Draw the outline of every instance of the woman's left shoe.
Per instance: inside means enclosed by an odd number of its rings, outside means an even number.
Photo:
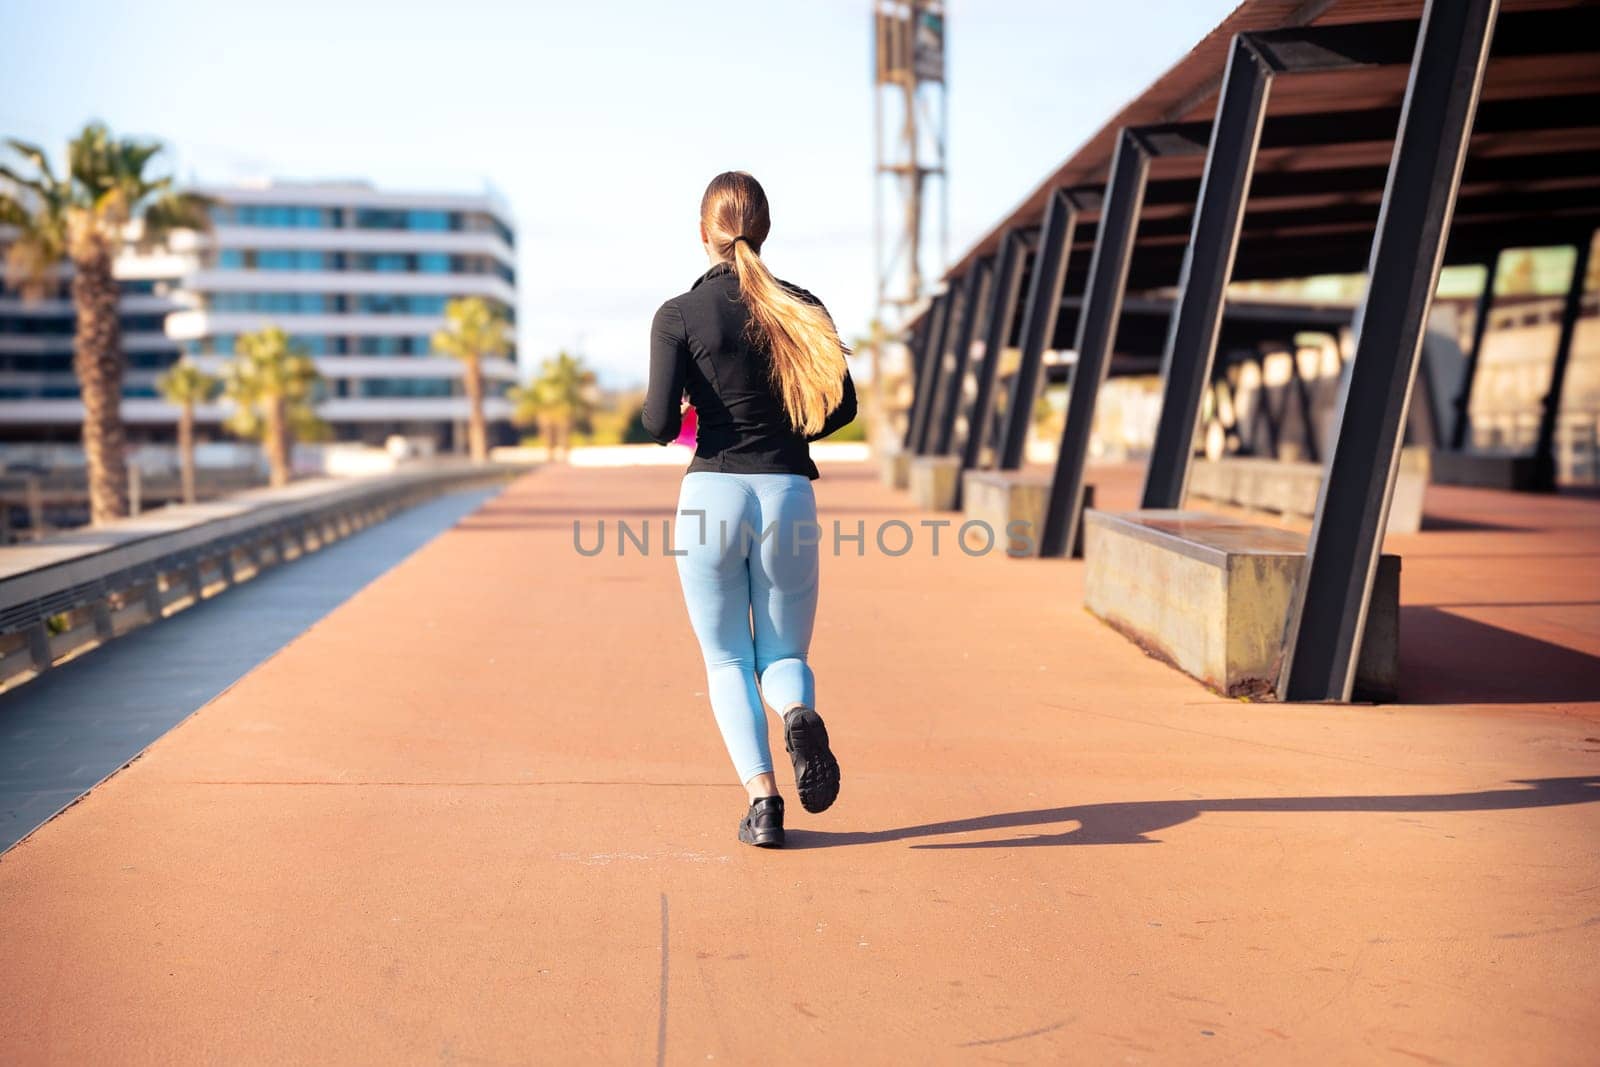
[[[824,811],[834,803],[840,789],[840,767],[830,748],[827,730],[820,715],[810,707],[798,704],[784,715],[786,749],[792,758],[798,795],[806,811],[816,813]]]
[[[783,813],[784,809],[782,797],[777,795],[753,800],[745,817],[740,822],[738,835],[741,842],[765,848],[781,848],[784,843]]]

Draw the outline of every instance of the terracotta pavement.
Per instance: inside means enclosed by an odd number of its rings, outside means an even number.
[[[1595,1063],[1600,1021],[1600,500],[1435,490],[1428,532],[1390,541],[1403,555],[1405,704],[1379,707],[1291,706],[1224,701],[1144,654],[1081,610],[1081,564],[964,556],[944,529],[937,557],[919,515],[861,466],[836,466],[817,485],[825,522],[866,525],[865,552],[825,553],[822,619],[812,658],[845,779],[839,804],[820,817],[791,806],[791,848],[757,852],[734,840],[743,801],[705,703],[703,678],[659,525],[675,503],[676,471],[547,468],[524,479],[349,601],[0,860],[0,1061],[7,1063],[1206,1063]],[[615,520],[650,521],[650,554],[617,554]],[[913,523],[913,550],[893,558],[873,544],[879,522]],[[1127,505],[1135,482],[1126,470],[1099,471],[1101,506]],[[606,551],[588,558],[574,549],[574,519],[590,548],[605,518]]]

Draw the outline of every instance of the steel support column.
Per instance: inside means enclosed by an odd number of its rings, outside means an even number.
[[[1466,447],[1470,432],[1470,402],[1489,317],[1492,310],[1499,262],[1502,254],[1498,249],[1486,263],[1486,275],[1484,287],[1477,301],[1471,346],[1466,356],[1462,379],[1453,402],[1454,414],[1451,431],[1450,446],[1453,451],[1460,451]]]
[[[932,400],[936,387],[937,369],[943,349],[943,339],[954,297],[953,287],[934,298],[928,312],[929,322],[925,349],[919,362],[914,388],[912,414],[906,448],[913,453],[920,453]]]
[[[990,298],[984,337],[984,352],[976,373],[976,391],[968,418],[966,435],[962,450],[962,470],[978,467],[988,429],[993,420],[995,383],[1003,350],[1009,337],[1016,312],[1023,264],[1027,251],[1025,238],[1018,231],[1011,231],[1002,239],[1001,248],[990,287]]]
[[[911,444],[918,392],[925,375],[924,362],[933,321],[936,316],[934,306],[930,301],[930,306],[913,328],[908,342],[907,365],[911,394],[905,414],[905,425],[901,443],[902,450],[909,450]]]
[[[936,346],[929,356],[928,395],[925,401],[921,427],[915,446],[915,454],[920,455],[929,454],[935,434],[936,420],[954,334],[959,323],[965,286],[964,278],[952,278],[949,283]]]
[[[1559,337],[1554,355],[1550,383],[1542,403],[1541,418],[1534,451],[1540,488],[1555,489],[1557,469],[1555,453],[1555,439],[1576,325],[1581,313],[1582,300],[1594,236],[1591,231],[1578,243],[1572,276],[1563,308]]]
[[[1284,700],[1349,700],[1398,462],[1404,422],[1420,356],[1422,336],[1435,290],[1488,55],[1499,0],[1429,0],[1424,11],[1369,262],[1367,290],[1360,309],[1355,354],[1340,396],[1336,434],[1319,496],[1305,561],[1286,626],[1279,694]]]
[[[1240,34],[1234,40],[1221,91],[1189,242],[1182,264],[1177,303],[1171,318],[1163,355],[1164,393],[1142,495],[1142,508],[1175,508],[1182,506],[1197,425],[1212,372],[1226,289],[1230,280],[1273,77],[1272,68],[1248,38]]]
[[[1059,556],[1070,552],[1082,507],[1083,477],[1097,395],[1109,369],[1151,156],[1134,133],[1123,130],[1114,151],[1076,336],[1077,361],[1072,373],[1062,434],[1040,539],[1040,556]]]
[[[1043,353],[1051,341],[1058,315],[1078,207],[1067,190],[1058,188],[1051,193],[1044,217],[1040,242],[1025,304],[1020,362],[1012,386],[1001,433],[999,470],[1017,470],[1022,464],[1034,403],[1038,395],[1043,369]]]
[[[959,325],[955,332],[951,358],[936,401],[936,413],[930,453],[938,456],[950,453],[955,422],[959,413],[970,361],[971,344],[988,304],[987,296],[994,263],[993,257],[984,257],[974,263],[968,274],[962,297],[962,308]]]

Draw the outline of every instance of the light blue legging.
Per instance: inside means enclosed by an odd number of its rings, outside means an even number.
[[[814,676],[806,660],[813,629],[818,591],[818,531],[814,493],[806,476],[786,474],[738,474],[696,471],[684,476],[675,520],[673,548],[687,609],[705,660],[710,704],[741,782],[773,770],[763,698],[780,714],[796,703],[814,707]]]

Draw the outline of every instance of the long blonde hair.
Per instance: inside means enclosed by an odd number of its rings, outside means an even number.
[[[730,260],[739,282],[741,296],[749,312],[751,340],[765,344],[771,358],[773,381],[794,430],[809,435],[820,431],[828,414],[842,402],[846,355],[831,319],[821,306],[803,300],[777,282],[758,254],[771,228],[768,202],[760,183],[746,172],[732,171],[715,176],[707,188],[701,204],[701,221],[713,251]]]

